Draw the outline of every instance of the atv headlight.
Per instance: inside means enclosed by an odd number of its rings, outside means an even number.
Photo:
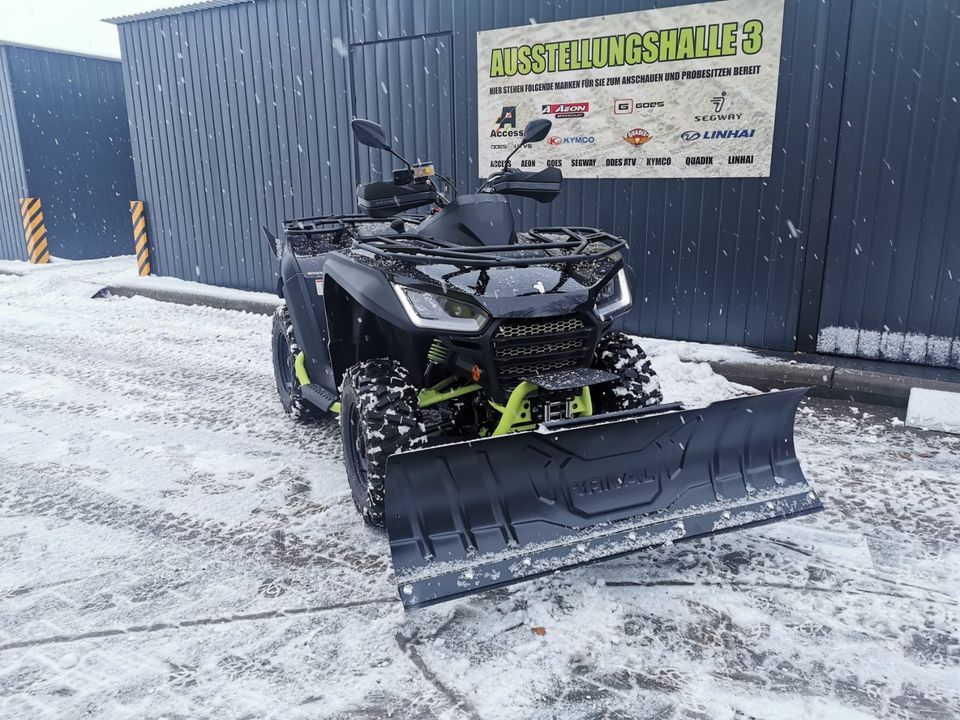
[[[398,285],[392,285],[411,322],[418,327],[432,329],[465,332],[479,332],[489,319],[480,309],[441,295],[429,293]]]
[[[632,304],[632,298],[625,269],[621,268],[611,281],[601,290],[596,300],[596,312],[603,320],[630,308]]]

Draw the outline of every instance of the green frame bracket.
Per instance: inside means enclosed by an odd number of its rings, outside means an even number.
[[[294,368],[296,377],[301,386],[305,386],[311,384],[311,382],[305,366],[305,356],[303,352],[299,352],[295,359]]]
[[[524,380],[512,391],[505,406],[490,401],[490,405],[502,415],[491,436],[495,436],[534,429],[536,425],[530,422],[523,423],[531,420],[530,405],[528,397],[533,391],[538,389],[538,385]],[[593,409],[592,398],[589,386],[584,386],[580,394],[571,400],[570,413],[572,417],[587,417],[593,415]]]
[[[527,381],[523,381],[511,392],[505,407],[491,402],[492,406],[501,413],[501,417],[492,434],[494,436],[503,435],[513,431],[516,424],[524,419],[522,413],[529,394],[539,387]],[[529,402],[526,407],[529,411]]]
[[[474,392],[482,388],[480,385],[475,383],[461,386],[448,390],[446,389],[456,381],[456,377],[450,377],[419,393],[419,403],[421,408],[429,407],[454,398]]]

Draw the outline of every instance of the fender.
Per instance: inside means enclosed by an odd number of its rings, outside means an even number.
[[[423,383],[428,349],[435,335],[433,331],[426,331],[413,325],[401,305],[388,279],[378,270],[355,263],[331,253],[324,264],[325,280],[325,326],[329,329],[328,350],[334,383],[338,386],[346,369],[363,360],[385,357],[396,360],[407,368],[414,383]]]

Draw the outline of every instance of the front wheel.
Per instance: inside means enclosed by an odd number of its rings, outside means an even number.
[[[359,363],[345,372],[341,388],[340,426],[347,476],[354,502],[365,523],[375,527],[383,527],[386,471],[387,459],[396,452],[422,444],[425,440],[426,429],[422,420],[417,391],[409,381],[406,369],[395,361],[379,359]]]
[[[613,332],[602,338],[598,346],[596,356],[596,366],[619,376],[619,381],[614,381],[611,387],[603,392],[608,411],[628,410],[661,404],[663,399],[659,378],[654,370],[648,357],[636,339],[623,333]]]

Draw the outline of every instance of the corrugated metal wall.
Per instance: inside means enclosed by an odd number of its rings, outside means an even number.
[[[819,338],[819,350],[867,357],[960,367],[960,20],[960,4],[933,0],[915,0],[909,3],[887,0],[875,3],[857,2],[853,11],[846,91],[844,97]]]
[[[160,17],[120,26],[137,179],[150,219],[155,273],[231,287],[262,290],[275,287],[275,263],[259,230],[264,225],[276,230],[283,218],[340,211],[352,204],[351,152],[348,134],[351,115],[346,39],[338,3],[282,0],[276,2],[242,3],[213,10]]]
[[[476,105],[476,32],[487,29],[691,3],[648,0],[526,0],[266,0],[120,25],[140,185],[159,233],[160,273],[245,288],[272,288],[276,266],[255,236],[261,223],[275,228],[284,215],[354,210],[353,186],[393,168],[387,155],[355,148],[346,131],[351,114],[380,121],[407,154],[433,160],[465,190],[476,184],[477,117],[500,109]],[[637,302],[626,328],[642,334],[788,350],[815,348],[818,335],[828,242],[847,62],[871,65],[855,40],[864,29],[850,18],[871,0],[787,1],[772,174],[769,179],[569,181],[553,205],[517,202],[523,225],[558,223],[598,225],[629,239]],[[190,108],[191,96],[210,105]]]
[[[22,175],[19,189],[15,180],[1,189],[0,212],[4,213],[4,236],[10,236],[13,247],[8,257],[25,260],[23,236],[16,201],[23,194],[42,199],[51,255],[69,259],[86,259],[133,253],[128,203],[137,196],[120,62],[111,60],[16,46],[0,47],[5,57],[6,83],[0,82],[0,95],[6,86],[14,123],[0,133],[11,133],[5,143],[20,148]],[[16,163],[5,164],[3,175],[16,176]],[[11,201],[15,212],[12,227],[9,219]]]
[[[805,254],[804,238],[811,212],[812,180],[826,60],[830,5],[787,0],[773,172],[769,179],[698,180],[567,180],[561,196],[548,207],[529,201],[516,203],[526,224],[586,224],[619,233],[630,241],[637,303],[625,326],[640,334],[791,350],[795,348]],[[476,33],[488,29],[693,3],[638,0],[527,2],[456,0],[450,3],[424,3],[413,0],[353,0],[349,3],[357,114],[377,119],[419,156],[428,157],[452,172],[461,189],[476,186],[477,113],[495,117],[500,105],[476,106]],[[359,177],[362,182],[391,167],[390,157],[359,150]],[[448,68],[453,68],[453,83],[446,83]],[[442,119],[456,118],[449,127]]]
[[[0,259],[17,260],[27,260],[26,247],[20,217],[18,198],[26,193],[26,181],[23,168],[23,161],[14,107],[7,60],[8,47],[0,46]]]

